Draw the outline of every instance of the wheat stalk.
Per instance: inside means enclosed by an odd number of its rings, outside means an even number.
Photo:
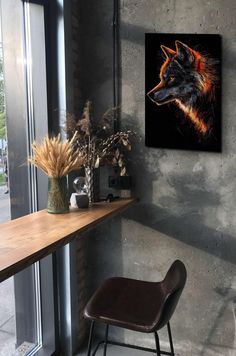
[[[58,136],[50,138],[49,136],[46,136],[41,144],[34,142],[32,146],[33,155],[27,159],[29,162],[39,168],[47,175],[54,178],[66,176],[70,172],[78,169],[82,166],[84,162],[84,158],[79,149],[75,150],[74,146],[77,134],[76,131],[71,139],[61,143],[61,138],[60,133]]]

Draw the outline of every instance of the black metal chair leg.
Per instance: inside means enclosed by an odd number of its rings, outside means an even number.
[[[107,323],[106,325],[105,339],[104,342],[104,351],[103,355],[106,356],[107,347],[108,335],[109,326]]]
[[[160,347],[159,337],[157,333],[158,332],[154,332],[156,345],[157,356],[161,356]]]
[[[89,338],[88,347],[87,356],[90,356],[91,352],[92,344],[93,335],[94,327],[94,323],[96,322],[92,321],[91,323],[90,330]]]
[[[171,352],[171,355],[174,356],[174,349],[173,344],[171,331],[170,324],[168,321],[167,326],[169,339]]]

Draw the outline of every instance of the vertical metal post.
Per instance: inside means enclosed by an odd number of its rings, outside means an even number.
[[[120,96],[119,94],[119,90],[120,68],[120,61],[119,34],[119,0],[114,0],[113,22],[113,105],[115,109],[114,112],[114,132],[118,131],[119,127],[119,123],[118,120],[119,116],[119,112],[118,108]]]

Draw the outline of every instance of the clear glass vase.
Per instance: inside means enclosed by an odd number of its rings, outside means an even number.
[[[65,177],[61,177],[55,178],[49,177],[48,180],[48,198],[47,211],[50,213],[57,214],[68,213],[69,211],[69,203],[67,187],[67,178]]]

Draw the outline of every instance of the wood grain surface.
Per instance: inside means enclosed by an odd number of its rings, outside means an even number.
[[[94,204],[93,207],[87,209],[71,210],[71,212],[66,214],[50,214],[45,210],[40,211],[2,224],[0,224],[0,282],[6,279],[49,254],[73,240],[78,233],[86,231],[111,217],[119,214],[136,201],[135,199],[121,199],[111,203],[103,202]]]

